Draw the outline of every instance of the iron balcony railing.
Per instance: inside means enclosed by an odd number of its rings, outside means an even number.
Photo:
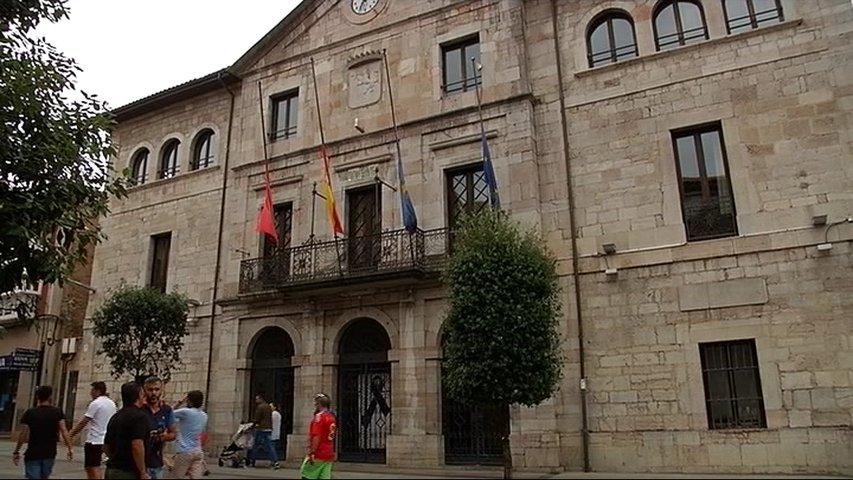
[[[297,286],[308,286],[340,280],[367,279],[408,273],[421,274],[439,272],[446,261],[450,237],[447,229],[419,230],[410,233],[405,230],[388,231],[373,235],[318,242],[311,242],[298,246],[282,249],[269,256],[241,261],[239,294],[255,293]]]

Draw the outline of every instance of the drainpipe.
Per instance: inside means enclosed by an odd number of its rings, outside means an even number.
[[[211,303],[207,369],[206,375],[205,394],[210,400],[210,394],[214,340],[216,313],[216,307],[215,303],[218,296],[218,291],[222,258],[222,244],[225,216],[226,192],[229,169],[230,150],[235,102],[235,94],[227,85],[223,79],[223,72],[219,71],[218,79],[230,96],[229,115],[223,169],[217,238],[217,245]],[[205,405],[205,411],[209,404],[209,400]]]
[[[584,339],[582,315],[580,278],[577,245],[576,222],[574,208],[575,204],[567,132],[567,125],[565,91],[560,50],[558,23],[557,16],[558,8],[555,0],[551,0],[551,8],[552,24],[559,92],[559,99],[562,134],[563,152],[566,174],[569,218],[571,232],[572,266],[578,339],[581,415],[582,424],[581,433],[584,472],[591,472],[589,453],[589,436],[587,412],[587,382],[585,368]]]

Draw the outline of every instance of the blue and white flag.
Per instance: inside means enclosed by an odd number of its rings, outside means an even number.
[[[416,212],[405,185],[404,173],[403,168],[402,159],[398,154],[397,163],[398,187],[398,191],[400,198],[400,203],[402,220],[404,227],[408,232],[412,233],[418,229]]]
[[[485,180],[489,188],[490,196],[490,204],[495,208],[500,208],[500,202],[497,187],[497,183],[493,165],[486,137],[485,132],[481,132],[482,142],[483,167]]]

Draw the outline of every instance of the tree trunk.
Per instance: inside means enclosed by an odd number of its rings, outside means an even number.
[[[509,432],[503,436],[502,440],[503,448],[503,479],[512,479],[512,459],[510,443],[510,439]]]

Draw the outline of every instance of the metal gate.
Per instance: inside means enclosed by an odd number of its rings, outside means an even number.
[[[509,412],[507,407],[502,407],[482,405],[468,405],[457,402],[445,396],[442,403],[445,458],[445,464],[500,465],[503,461],[503,451],[502,438],[505,433],[509,431]]]
[[[338,374],[338,458],[342,461],[374,463],[384,463],[386,459],[386,439],[391,430],[391,368],[387,358],[390,341],[383,327],[373,319],[358,319],[349,325],[343,335],[340,346],[340,362]]]

